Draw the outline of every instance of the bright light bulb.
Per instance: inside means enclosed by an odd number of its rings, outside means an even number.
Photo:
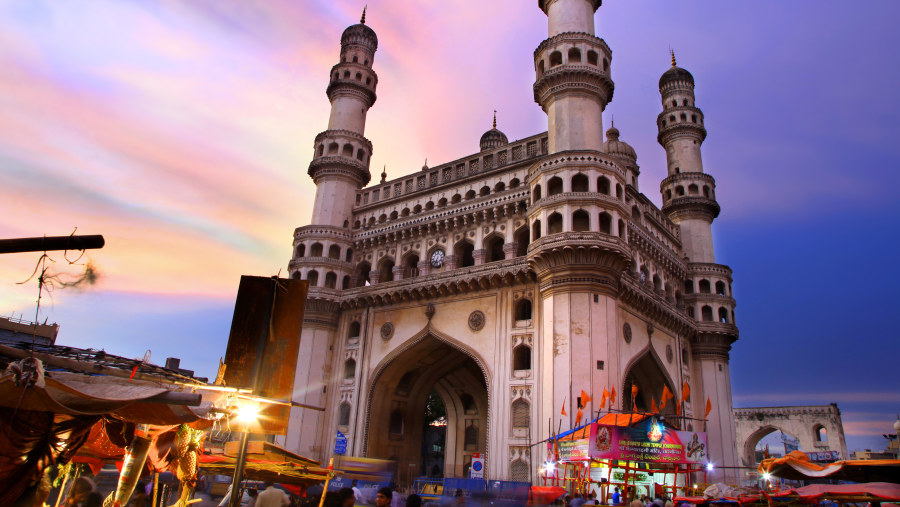
[[[771,480],[771,475],[768,473],[764,473],[763,475],[763,479],[767,481]]]
[[[255,422],[259,414],[259,408],[257,404],[244,404],[239,407],[237,413],[237,420],[242,423],[247,425],[251,424]]]
[[[711,462],[710,462],[706,464],[706,470],[710,472],[714,470],[714,464]]]
[[[547,461],[543,466],[543,469],[544,473],[548,475],[552,473],[555,469],[555,463]]]

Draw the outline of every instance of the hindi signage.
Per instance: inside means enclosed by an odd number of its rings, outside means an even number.
[[[631,427],[609,426],[595,423],[591,425],[589,444],[589,457],[596,459],[606,459],[675,464],[698,464],[707,462],[708,451],[707,436],[705,432],[679,431],[666,425],[654,416]]]

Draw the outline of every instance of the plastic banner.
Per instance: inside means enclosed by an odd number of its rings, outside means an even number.
[[[705,432],[679,431],[663,423],[654,416],[634,426],[626,427],[601,425],[595,423],[591,425],[589,444],[589,457],[596,459],[605,459],[660,463],[683,464],[697,464],[706,463],[708,459],[708,449],[707,436]]]

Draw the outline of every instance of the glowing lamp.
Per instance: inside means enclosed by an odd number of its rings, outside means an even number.
[[[250,425],[256,421],[260,411],[259,406],[256,404],[246,403],[239,406],[237,413],[237,419],[241,424]]]
[[[712,472],[714,469],[715,468],[713,463],[712,462],[708,462],[706,465],[706,469],[708,472]]]

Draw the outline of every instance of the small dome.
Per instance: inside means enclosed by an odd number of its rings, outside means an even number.
[[[674,81],[687,81],[692,87],[694,84],[694,78],[690,72],[682,68],[675,66],[673,66],[665,72],[661,77],[659,81],[659,89],[663,88],[667,84]]]
[[[606,131],[607,140],[603,147],[605,152],[610,155],[616,157],[624,158],[636,163],[637,157],[636,153],[633,147],[623,141],[619,140],[620,131],[613,126]]]
[[[363,23],[359,23],[348,27],[343,33],[341,37],[342,46],[355,41],[364,40],[370,43],[373,47],[373,49],[377,49],[378,41],[377,36],[373,29]]]
[[[480,147],[482,151],[503,146],[509,144],[507,136],[501,131],[495,128],[492,128],[483,134],[480,140]]]

